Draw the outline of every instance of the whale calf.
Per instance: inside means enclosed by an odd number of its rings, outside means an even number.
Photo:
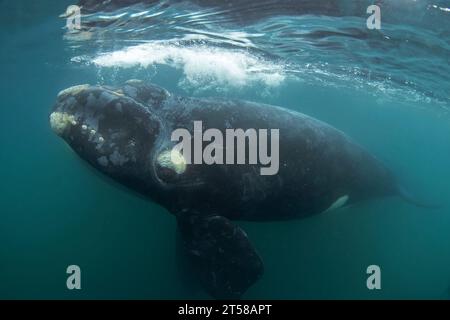
[[[51,127],[80,157],[96,169],[118,182],[160,204],[176,217],[184,247],[204,288],[215,298],[240,298],[262,275],[264,269],[262,259],[244,231],[231,221],[271,221],[301,218],[347,206],[371,198],[399,195],[408,198],[390,170],[344,133],[325,123],[303,114],[279,107],[239,100],[226,100],[177,96],[158,86],[131,79],[119,87],[108,86],[84,85],[68,88],[59,94],[50,116]],[[261,164],[247,162],[241,164],[197,164],[186,162],[182,155],[172,153],[177,142],[172,140],[172,132],[181,128],[194,134],[194,123],[200,121],[204,130],[214,129],[224,133],[230,129],[278,130],[279,169],[274,175],[261,175]]]

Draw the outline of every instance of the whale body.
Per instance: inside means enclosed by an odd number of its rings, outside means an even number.
[[[373,156],[344,133],[323,122],[303,114],[279,107],[245,101],[182,97],[170,93],[163,88],[136,80],[131,80],[119,87],[83,85],[70,88],[60,93],[50,116],[51,128],[83,159],[96,169],[118,182],[160,204],[176,217],[183,244],[203,286],[215,298],[240,298],[263,274],[263,261],[243,230],[231,221],[275,221],[301,218],[332,210],[373,198],[404,194],[392,172]],[[204,130],[214,129],[225,133],[227,129],[279,130],[279,169],[275,175],[261,175],[261,164],[196,164],[173,158],[169,152],[179,143],[172,140],[172,133],[180,127],[194,134],[194,124],[200,120]]]

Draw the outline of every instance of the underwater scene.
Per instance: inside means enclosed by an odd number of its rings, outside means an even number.
[[[450,0],[263,0],[259,1],[239,0],[41,0],[0,1],[1,78],[0,139],[0,299],[290,299],[450,299]]]

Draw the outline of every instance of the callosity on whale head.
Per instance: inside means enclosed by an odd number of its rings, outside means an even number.
[[[69,88],[59,93],[56,104],[50,115],[50,125],[54,132],[68,143],[71,148],[83,159],[97,169],[115,180],[136,190],[146,193],[152,188],[152,163],[149,159],[156,140],[161,129],[161,122],[148,106],[138,102],[139,92],[130,83],[129,87],[130,95],[124,94],[123,90],[117,90],[113,88],[98,86],[82,85]]]

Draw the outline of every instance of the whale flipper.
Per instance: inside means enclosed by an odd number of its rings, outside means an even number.
[[[197,273],[203,286],[215,299],[239,299],[249,287],[255,283],[263,274],[263,262],[243,230],[223,216],[213,215],[207,216],[183,212],[177,216],[179,230],[183,240],[184,247],[188,254],[189,259]]]

